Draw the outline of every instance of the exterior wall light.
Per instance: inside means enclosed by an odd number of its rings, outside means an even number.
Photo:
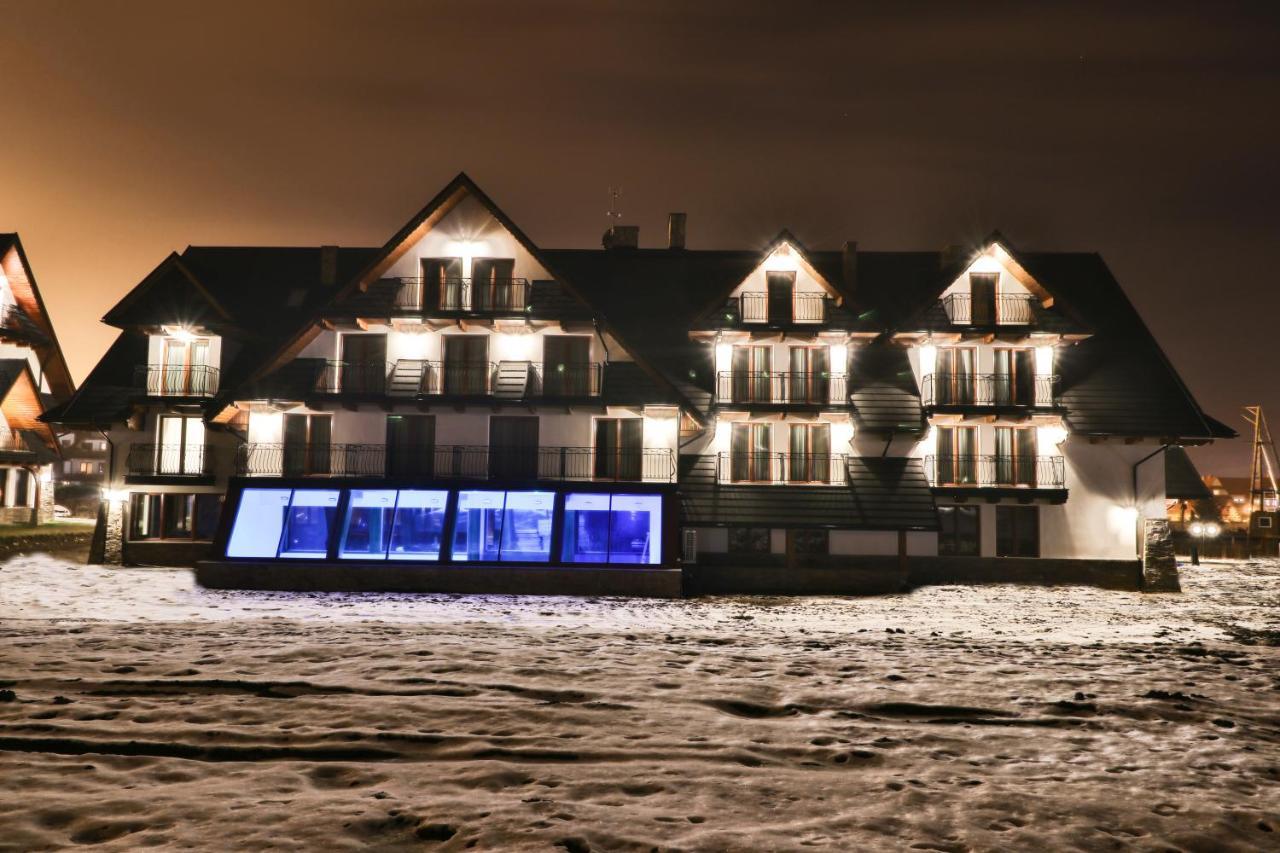
[[[127,500],[129,494],[126,490],[120,489],[104,489],[102,493],[103,499],[112,504],[121,504]]]

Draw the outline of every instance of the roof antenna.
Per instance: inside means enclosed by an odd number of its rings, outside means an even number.
[[[623,191],[620,187],[611,187],[607,188],[610,199],[610,204],[606,215],[610,222],[609,230],[611,233],[620,222],[622,214],[618,207],[618,203]]]

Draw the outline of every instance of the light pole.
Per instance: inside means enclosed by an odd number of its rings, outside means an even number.
[[[1215,522],[1197,522],[1192,523],[1189,528],[1191,539],[1191,564],[1196,566],[1200,565],[1199,547],[1202,540],[1216,538],[1220,533],[1220,526]]]

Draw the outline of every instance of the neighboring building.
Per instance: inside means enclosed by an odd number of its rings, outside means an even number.
[[[75,388],[18,234],[0,233],[0,523],[41,523],[53,517],[53,466],[58,460],[58,445],[49,425],[41,421],[46,396],[56,401],[68,400]]]
[[[67,508],[75,516],[93,518],[99,508],[102,489],[106,481],[107,469],[110,454],[107,440],[101,433],[81,430],[59,433],[58,438],[62,459],[53,466],[53,477],[57,503]]]
[[[1171,524],[1183,526],[1195,520],[1217,520],[1218,513],[1214,495],[1184,449],[1180,447],[1171,447],[1165,454],[1165,484],[1167,517]]]
[[[966,252],[810,251],[785,231],[762,250],[686,250],[683,215],[672,215],[668,248],[640,249],[634,227],[614,227],[599,250],[541,250],[465,176],[459,176],[381,248],[191,248],[168,258],[103,318],[122,332],[71,402],[49,416],[66,427],[107,429],[112,448],[104,559],[154,563],[214,557],[200,569],[201,581],[223,585],[678,594],[684,567],[732,587],[735,570],[765,586],[810,570],[945,571],[995,565],[1026,572],[1070,572],[1070,560],[1137,566],[1149,521],[1165,518],[1165,448],[1235,435],[1201,411],[1096,253],[1018,253],[997,233]]]

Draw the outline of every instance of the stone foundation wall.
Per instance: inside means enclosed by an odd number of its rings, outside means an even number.
[[[1173,540],[1169,522],[1165,519],[1145,519],[1145,532],[1144,555],[1142,565],[1142,590],[1148,592],[1180,592],[1180,584]]]

